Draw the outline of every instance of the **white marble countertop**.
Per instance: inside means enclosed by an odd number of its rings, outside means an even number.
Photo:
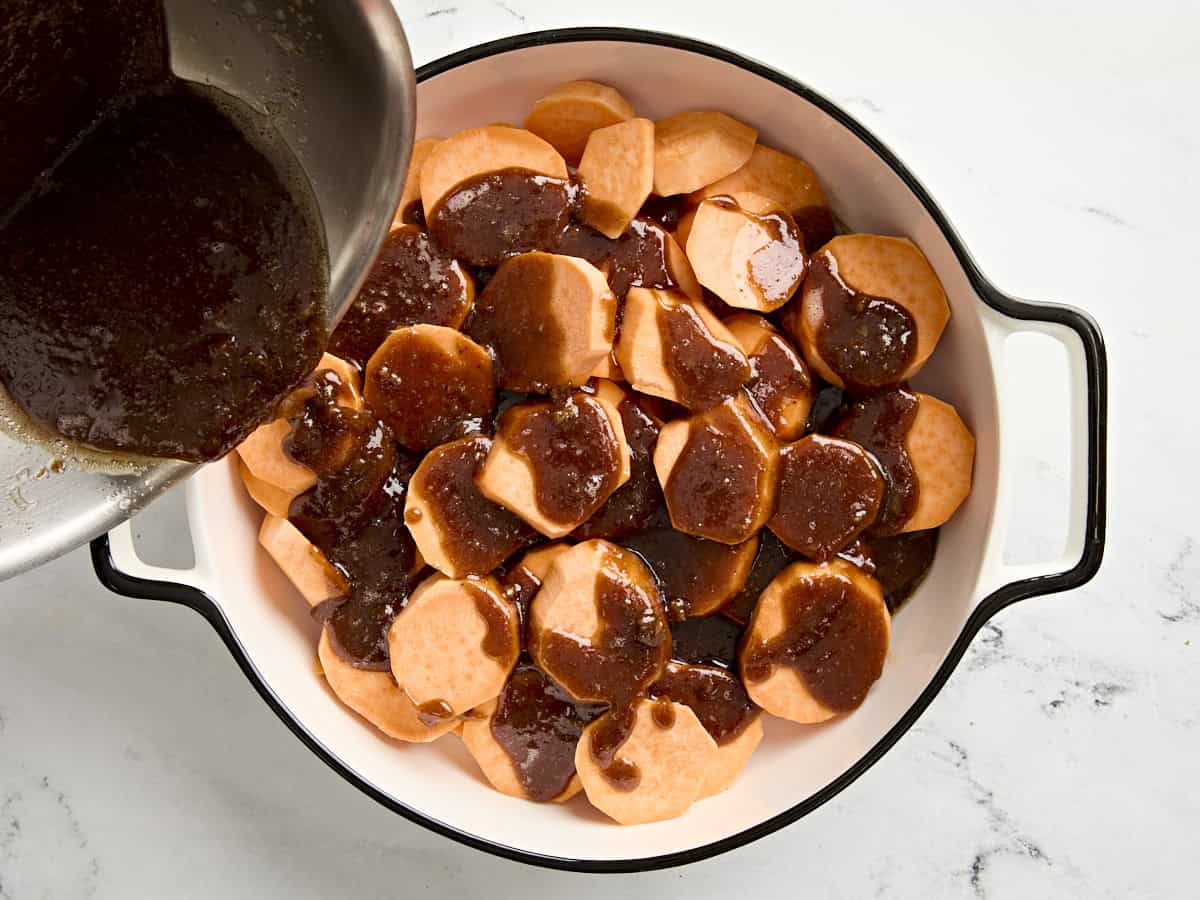
[[[465,849],[391,815],[332,774],[291,735],[254,693],[208,626],[191,611],[113,597],[96,584],[84,551],[0,586],[0,898],[122,897],[551,896],[568,890],[573,897],[813,896],[1179,896],[1194,894],[1189,867],[1200,822],[1199,773],[1200,556],[1196,551],[1194,466],[1200,432],[1191,404],[1181,405],[1200,309],[1182,267],[1196,256],[1200,199],[1200,8],[1184,3],[1051,3],[1016,0],[986,7],[958,2],[705,4],[675,0],[614,0],[582,6],[539,0],[400,0],[417,62],[502,35],[551,26],[614,24],[670,30],[721,43],[788,71],[844,105],[891,145],[933,192],[993,281],[1018,296],[1072,302],[1096,315],[1108,340],[1111,377],[1110,522],[1107,561],[1098,579],[1079,592],[1018,603],[985,628],[951,681],[916,727],[854,786],[801,822],[742,850],[681,870],[601,879],[542,872]],[[1017,553],[1036,558],[1053,548],[1064,518],[1052,487],[1063,475],[1057,454],[1031,440]],[[178,543],[178,532],[142,524],[165,544]]]

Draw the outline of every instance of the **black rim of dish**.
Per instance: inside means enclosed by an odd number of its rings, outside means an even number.
[[[147,580],[128,575],[114,566],[107,534],[91,544],[92,563],[101,582],[112,591],[130,597],[178,603],[197,611],[213,626],[257,691],[292,732],[334,771],[383,806],[439,834],[479,850],[524,863],[560,870],[605,873],[648,871],[692,863],[741,847],[800,819],[841,792],[883,756],[914,723],[945,684],[977,632],[997,612],[1018,600],[1077,588],[1090,580],[1100,568],[1105,542],[1106,472],[1107,367],[1102,335],[1088,314],[1067,306],[1026,302],[1008,296],[989,282],[971,258],[952,226],[921,184],[885,145],[838,106],[780,71],[723,48],[702,41],[654,31],[605,27],[585,27],[539,31],[503,38],[445,56],[417,69],[418,83],[468,63],[515,50],[560,43],[603,41],[648,44],[687,51],[729,63],[777,84],[812,103],[850,130],[902,179],[939,226],[980,298],[989,306],[1012,318],[1056,323],[1072,329],[1081,340],[1085,355],[1087,389],[1088,469],[1084,551],[1078,563],[1068,571],[1011,582],[984,598],[972,613],[933,679],[899,721],[862,757],[829,785],[787,810],[738,834],[691,849],[652,857],[609,860],[582,860],[537,854],[474,836],[430,817],[391,798],[335,756],[297,720],[266,683],[213,600],[197,588],[179,583]]]

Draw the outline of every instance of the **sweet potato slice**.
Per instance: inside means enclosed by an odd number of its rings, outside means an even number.
[[[746,210],[727,198],[719,197],[703,201],[697,209],[688,235],[687,254],[698,281],[732,307],[767,313],[782,307],[797,290],[807,271],[807,258],[797,226],[786,213],[757,214]]]
[[[564,180],[569,176],[563,158],[552,146],[529,131],[502,125],[490,125],[463,130],[440,142],[430,150],[420,173],[421,198],[427,217],[431,216],[442,199],[459,185],[474,178],[506,169],[517,169]]]
[[[736,171],[750,159],[757,137],[755,129],[721,112],[709,111],[689,111],[658,121],[655,127],[654,192],[662,197],[696,191]]]
[[[595,130],[588,139],[578,170],[584,189],[582,217],[586,223],[612,239],[619,238],[652,192],[654,172],[654,123],[647,119],[634,118],[623,122]]]
[[[634,109],[614,88],[593,81],[579,80],[562,84],[536,102],[525,122],[525,128],[544,139],[558,150],[569,163],[578,163],[585,150],[589,136],[596,130],[630,119],[634,116]]]
[[[432,138],[425,138],[415,141],[410,156],[410,162],[401,198],[393,222],[393,228],[408,224],[415,224],[413,215],[416,205],[421,201],[420,180],[421,169],[434,148],[440,143],[440,139]]]

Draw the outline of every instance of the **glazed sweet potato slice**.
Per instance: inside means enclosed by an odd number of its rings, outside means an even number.
[[[402,194],[393,222],[393,227],[409,224],[418,224],[417,212],[421,202],[420,175],[425,162],[435,147],[440,143],[440,139],[432,138],[423,138],[414,142],[410,156],[410,161]],[[424,222],[424,212],[421,208],[419,222]]]
[[[670,634],[660,592],[651,572],[636,554],[603,540],[589,540],[558,553],[530,607],[528,647],[535,664],[577,701],[620,706],[628,704],[661,676],[670,656]]]
[[[479,431],[491,417],[496,401],[495,378],[491,357],[486,350],[461,332],[444,326],[416,325],[394,330],[370,359],[366,368],[364,394],[370,407],[389,427],[398,442],[409,449],[426,450],[467,433]]]
[[[446,196],[460,185],[493,172],[513,169],[564,180],[568,174],[564,160],[555,148],[531,132],[505,125],[488,125],[461,131],[430,148],[420,172],[421,199],[428,218]]]
[[[463,722],[462,737],[465,745],[492,786],[507,795],[539,802],[563,802],[583,789],[575,770],[575,750],[582,730],[601,710],[597,707],[576,703],[536,667],[526,663],[515,669],[498,698],[478,708]]]
[[[264,519],[259,531],[258,542],[313,608],[327,599],[348,595],[350,587],[343,575],[332,565],[321,551],[315,546],[288,519],[268,514]]]
[[[905,441],[906,449],[916,474],[919,486],[916,508],[901,530],[906,532],[938,527],[950,519],[971,492],[975,445],[973,435],[953,406],[927,394],[918,393],[919,403],[915,419]]]
[[[758,143],[745,164],[735,172],[704,187],[688,196],[691,203],[698,204],[708,197],[729,196],[744,208],[756,212],[775,210],[785,212],[792,216],[804,236],[806,251],[813,252],[833,236],[834,222],[824,193],[813,169],[803,160]]]
[[[726,544],[739,544],[750,539],[767,521],[774,509],[778,461],[777,445],[765,423],[744,397],[735,398],[691,417],[670,422],[661,431],[654,453],[654,462],[674,529]]]
[[[416,706],[423,720],[432,723],[455,717],[498,696],[519,656],[519,628],[516,608],[504,598],[497,582],[492,578],[453,580],[436,574],[423,581],[412,594],[389,628],[388,645],[392,674]]]
[[[725,325],[747,357],[752,374],[744,389],[779,440],[786,441],[798,439],[804,432],[815,395],[815,388],[807,365],[788,340],[763,317],[750,313],[739,313],[724,320]]]
[[[424,559],[442,573],[452,578],[486,575],[535,537],[534,531],[517,516],[486,498],[476,485],[475,478],[492,446],[492,439],[484,435],[473,435],[437,446],[423,458],[410,480],[405,499],[405,523]]]
[[[715,197],[702,202],[696,210],[687,239],[686,253],[699,282],[732,307],[767,313],[782,307],[797,290],[807,272],[808,259],[797,226],[785,212],[759,214],[746,210],[727,197]]]
[[[871,390],[900,383],[914,376],[933,352],[951,315],[946,294],[933,268],[917,246],[905,238],[855,233],[834,238],[815,255],[799,302],[791,304],[783,313],[782,324],[796,341],[813,369],[831,384]]]
[[[617,302],[604,276],[595,266],[581,258],[535,251],[514,257],[501,265],[476,302],[473,314],[465,327],[468,334],[495,353],[498,386],[512,391],[548,393],[552,387],[584,384],[611,351],[616,327]]]
[[[255,479],[293,499],[316,484],[317,477],[313,470],[291,459],[284,450],[284,443],[293,428],[286,419],[279,418],[259,426],[237,448],[240,459]],[[358,372],[349,363],[326,352],[315,371],[335,381],[337,386],[335,395],[338,405],[359,409],[363,406]]]
[[[703,302],[694,300],[677,291],[633,288],[627,294],[622,325],[614,354],[622,372],[636,390],[699,410],[705,409],[736,393],[750,378],[749,364],[730,332],[711,312]]]
[[[327,627],[322,633],[318,648],[318,658],[324,675],[330,687],[341,702],[389,737],[408,742],[424,743],[432,741],[458,727],[460,721],[454,717],[431,722],[421,716],[417,708],[389,672],[367,670],[356,667],[339,656],[331,643]]]
[[[620,413],[606,397],[577,391],[560,401],[528,402],[510,408],[502,415],[493,445],[476,478],[480,493],[517,515],[549,538],[563,537],[587,520],[630,476],[630,453]]]
[[[421,172],[421,195],[428,229],[441,247],[458,259],[475,266],[495,266],[510,256],[535,250],[552,248],[570,216],[570,192],[565,161],[552,146],[528,131],[498,124],[462,131],[440,142],[430,153]]]
[[[576,750],[576,768],[590,803],[620,824],[629,825],[660,821],[682,815],[704,792],[706,778],[717,756],[717,746],[690,707],[664,699],[640,699],[632,707],[607,713],[586,728]]]
[[[842,560],[822,564],[794,563],[779,574],[763,592],[748,625],[740,660],[741,677],[752,700],[767,712],[800,723],[817,723],[857,709],[882,671],[890,639],[890,618],[879,584],[860,569]]]

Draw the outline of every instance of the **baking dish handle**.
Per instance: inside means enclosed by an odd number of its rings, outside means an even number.
[[[134,543],[132,520],[120,524],[106,534],[92,540],[90,547],[94,570],[102,584],[115,593],[130,597],[178,603],[195,609],[207,618],[219,617],[219,613],[210,597],[208,586],[211,581],[204,561],[196,553],[196,561],[192,567],[184,569],[154,566],[143,561],[138,554]]]
[[[1036,563],[1008,564],[1003,562],[1003,547],[1012,524],[1009,516],[1000,516],[1006,527],[994,539],[992,558],[997,560],[983,578],[990,595],[986,601],[991,613],[1019,599],[1073,589],[1087,583],[1098,571],[1104,551],[1106,520],[1106,489],[1107,361],[1101,332],[1093,319],[1082,311],[1068,306],[1030,303],[1005,297],[999,306],[1007,316],[998,326],[1002,343],[1015,334],[1033,332],[1055,339],[1066,351],[1068,362],[1068,389],[1070,393],[1070,517],[1067,541],[1060,557]],[[1000,435],[1000,472],[1013,472],[1013,444]],[[1012,485],[1001,483],[1000,503],[1008,503]]]

